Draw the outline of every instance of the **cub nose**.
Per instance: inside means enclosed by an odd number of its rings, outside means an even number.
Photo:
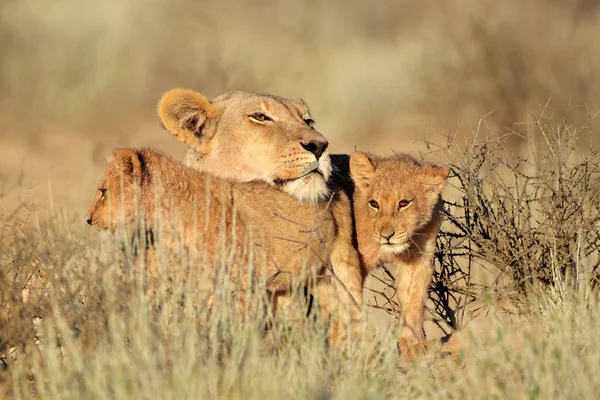
[[[87,219],[87,223],[90,225],[92,225],[92,218],[91,217]]]
[[[382,231],[380,232],[380,236],[385,239],[389,242],[392,237],[394,236],[395,232],[396,231],[387,230],[389,231]]]
[[[306,150],[314,154],[315,155],[317,160],[321,157],[322,153],[326,150],[328,146],[328,142],[316,141],[312,141],[305,143],[306,142],[301,142],[301,146]]]

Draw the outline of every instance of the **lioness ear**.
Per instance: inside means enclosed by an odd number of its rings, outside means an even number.
[[[132,149],[122,148],[114,149],[112,155],[116,167],[123,175],[123,177],[128,177],[139,183],[141,180],[142,172],[140,156],[136,151]]]
[[[366,154],[361,152],[354,152],[350,157],[350,173],[353,180],[357,188],[362,189],[368,189],[370,181],[375,174],[375,168],[372,162]]]
[[[163,95],[158,104],[158,114],[164,128],[182,142],[204,154],[208,152],[208,138],[205,131],[206,123],[217,116],[217,111],[207,98],[201,94],[188,89],[179,88],[168,91]]]
[[[294,100],[296,101],[309,112],[310,112],[310,110],[308,104],[301,98],[295,98]]]
[[[430,171],[431,180],[428,183],[428,188],[431,192],[437,196],[441,193],[444,188],[446,184],[450,169],[449,167],[445,167],[435,166],[432,165]]]

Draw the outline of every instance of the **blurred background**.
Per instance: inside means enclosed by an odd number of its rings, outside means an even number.
[[[600,108],[600,0],[503,0],[418,1],[410,0],[347,1],[287,0],[273,1],[111,0],[0,0],[0,217],[13,211],[20,201],[37,201],[41,216],[56,207],[85,214],[111,149],[117,146],[153,146],[181,159],[185,147],[160,128],[154,109],[161,94],[172,87],[189,87],[212,97],[231,89],[262,91],[288,97],[302,97],[311,107],[317,129],[329,139],[332,152],[350,152],[356,148],[390,155],[391,150],[413,152],[425,149],[425,139],[457,131],[459,140],[485,116],[485,134],[498,137],[512,131],[518,133],[509,142],[515,152],[528,136],[527,122],[543,115],[564,115],[568,108],[572,119],[590,119]]]

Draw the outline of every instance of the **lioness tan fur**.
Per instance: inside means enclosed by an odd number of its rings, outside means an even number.
[[[414,353],[424,343],[423,320],[424,307],[433,274],[433,257],[437,235],[442,221],[442,203],[440,195],[446,183],[449,169],[426,163],[420,163],[410,156],[403,154],[382,158],[355,151],[350,158],[350,173],[355,185],[353,196],[353,204],[359,254],[363,268],[366,273],[383,264],[391,267],[396,273],[397,298],[401,308],[400,340],[399,345],[402,354]]]
[[[332,197],[327,185],[332,169],[326,139],[314,129],[314,122],[305,101],[288,99],[268,94],[236,91],[224,93],[209,101],[202,95],[188,89],[173,89],[164,94],[158,105],[158,114],[164,127],[179,140],[190,146],[182,162],[186,165],[218,177],[241,181],[261,181],[290,194],[302,202],[325,202],[331,200],[331,211],[338,227],[334,252],[330,255],[333,269],[341,286],[351,292],[356,303],[361,306],[363,275],[357,275],[358,258],[353,243],[353,228],[351,208],[348,197],[341,191]],[[319,284],[313,290],[321,302],[338,295],[331,292],[332,286]],[[275,192],[264,191],[265,200]],[[279,296],[279,303],[286,302],[285,296]]]
[[[162,154],[148,149],[115,149],[90,210],[88,223],[102,229],[111,229],[121,224],[134,224],[141,217],[147,230],[158,229],[157,222],[163,219],[175,220],[175,232],[192,256],[203,247],[213,259],[220,256],[224,244],[240,252],[246,245],[246,239],[250,238],[248,254],[255,254],[256,273],[264,279],[268,289],[274,293],[286,293],[299,278],[305,280],[317,275],[317,284],[325,294],[322,301],[327,310],[333,313],[349,312],[354,320],[358,312],[352,302],[362,300],[362,278],[357,253],[345,245],[351,238],[348,227],[336,223],[331,212],[338,206],[349,207],[348,200],[335,195],[332,208],[327,202],[302,202],[282,191],[263,182],[234,182],[217,178],[184,166]],[[348,284],[344,289],[325,274],[331,260],[342,271],[341,276]],[[247,282],[241,271],[234,265],[234,273]],[[230,237],[235,238],[226,243],[222,241]]]
[[[164,94],[158,105],[158,114],[165,129],[190,147],[183,160],[183,164],[219,177],[243,182],[262,181],[279,188],[302,201],[321,201],[327,199],[329,194],[326,183],[331,173],[331,165],[327,149],[328,143],[324,137],[312,127],[314,123],[305,101],[288,99],[263,93],[236,91],[223,93],[210,101],[201,94],[188,89],[173,89]]]

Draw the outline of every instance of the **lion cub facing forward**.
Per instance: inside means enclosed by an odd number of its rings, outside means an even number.
[[[355,185],[353,200],[359,255],[363,267],[367,273],[380,265],[388,265],[395,269],[397,296],[401,307],[402,317],[399,346],[403,354],[413,352],[424,339],[423,324],[423,312],[433,274],[433,257],[436,239],[442,220],[442,203],[440,195],[446,184],[449,168],[427,164],[421,164],[409,155],[397,155],[383,158],[356,152],[350,156],[350,173]]]

